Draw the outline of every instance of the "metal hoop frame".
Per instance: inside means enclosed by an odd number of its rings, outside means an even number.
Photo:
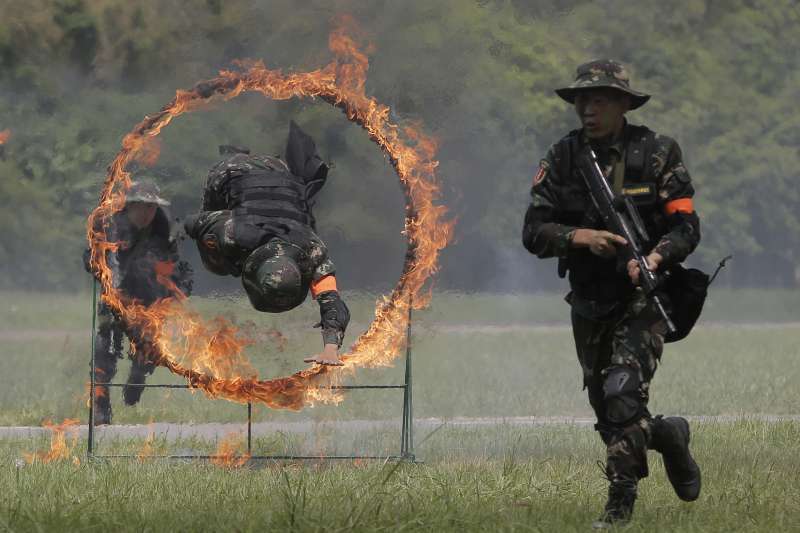
[[[405,371],[403,384],[391,385],[350,385],[332,386],[331,390],[384,390],[403,389],[402,419],[399,454],[386,456],[372,455],[252,455],[252,402],[247,402],[247,453],[252,461],[337,460],[389,460],[409,462],[418,462],[414,452],[413,425],[412,390],[412,306],[410,301],[409,306],[406,339]],[[132,459],[138,457],[133,454],[95,454],[94,407],[96,398],[95,393],[96,380],[95,341],[97,330],[97,279],[93,282],[92,299],[92,329],[90,367],[90,385],[88,423],[87,459]],[[218,457],[214,455],[186,455],[176,454],[151,456],[147,458],[164,459],[208,460]],[[182,389],[192,389],[188,384],[142,384],[136,386],[147,388]],[[124,387],[123,383],[102,383],[108,387]]]

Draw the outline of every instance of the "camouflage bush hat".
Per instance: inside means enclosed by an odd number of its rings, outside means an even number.
[[[170,202],[164,199],[160,195],[160,188],[151,180],[141,180],[132,182],[126,196],[126,203],[140,202],[143,203],[156,204],[162,206],[169,206]]]
[[[573,104],[577,93],[584,90],[600,88],[609,88],[619,90],[631,96],[631,110],[639,108],[649,100],[650,95],[631,89],[628,72],[622,64],[614,60],[608,59],[601,59],[582,64],[577,68],[576,79],[570,86],[554,90],[556,94],[569,103]]]

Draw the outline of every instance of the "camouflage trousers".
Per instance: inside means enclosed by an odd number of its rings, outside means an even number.
[[[611,483],[635,487],[637,480],[648,476],[647,447],[650,440],[650,427],[651,415],[647,408],[650,384],[662,354],[666,325],[655,306],[642,292],[637,290],[628,304],[601,318],[590,318],[579,313],[573,304],[572,323],[578,358],[583,371],[583,383],[588,392],[589,401],[597,417],[596,428],[607,447],[606,475]]]
[[[138,345],[146,345],[137,333],[127,328],[121,320],[115,317],[106,304],[100,303],[98,307],[98,317],[94,348],[95,370],[95,403],[102,408],[110,406],[110,392],[107,384],[112,382],[117,372],[118,360],[123,358],[123,350],[126,337]],[[155,366],[140,355],[132,357],[131,376],[151,374]]]

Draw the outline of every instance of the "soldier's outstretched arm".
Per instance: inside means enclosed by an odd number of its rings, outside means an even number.
[[[323,351],[316,355],[303,359],[308,363],[339,366],[343,364],[339,358],[338,351],[342,344],[345,332],[350,319],[349,309],[338,293],[335,275],[328,275],[314,282],[311,287],[312,294],[319,304],[321,320],[317,326],[322,327]]]

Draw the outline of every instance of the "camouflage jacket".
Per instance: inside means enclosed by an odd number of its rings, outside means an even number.
[[[633,290],[625,269],[615,260],[598,257],[585,248],[577,249],[570,246],[573,231],[578,228],[605,229],[574,161],[578,151],[585,148],[588,141],[580,130],[575,130],[551,147],[540,165],[531,190],[532,199],[525,216],[523,231],[523,244],[532,253],[541,258],[558,257],[560,274],[568,269],[573,292],[584,299],[611,301],[623,298]],[[675,140],[655,133],[645,127],[626,124],[620,137],[613,143],[604,145],[591,144],[597,154],[601,168],[613,183],[615,163],[625,160],[625,173],[620,192],[632,197],[644,221],[652,241],[645,244],[648,250],[656,251],[664,257],[662,268],[681,262],[694,250],[700,240],[699,221],[691,202],[694,192],[689,174],[683,163],[681,151]]]
[[[119,250],[108,254],[108,263],[112,270],[115,284],[127,295],[140,300],[147,306],[158,299],[172,295],[168,287],[158,281],[158,274],[166,276],[187,296],[192,290],[192,269],[188,263],[179,259],[176,241],[171,236],[171,226],[167,212],[159,206],[152,224],[140,230],[131,224],[124,210],[113,215],[106,231],[108,241],[119,243]],[[87,248],[84,252],[85,267],[89,270]]]

